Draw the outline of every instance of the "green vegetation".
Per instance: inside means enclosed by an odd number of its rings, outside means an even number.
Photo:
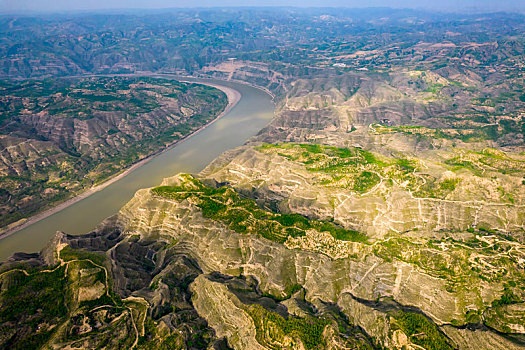
[[[458,154],[453,157],[446,160],[445,164],[453,166],[453,170],[467,169],[475,175],[482,176],[488,172],[495,171],[501,174],[515,174],[519,175],[525,173],[525,160],[523,157],[516,154],[510,154],[497,149],[487,148],[482,151],[461,150],[457,150]]]
[[[258,150],[265,153],[275,153],[292,161],[301,163],[310,171],[317,175],[314,179],[319,185],[342,187],[363,195],[370,191],[383,180],[387,180],[384,185],[392,185],[392,181],[396,181],[398,184],[405,183],[415,196],[421,197],[444,198],[455,189],[460,182],[460,178],[450,178],[442,180],[426,175],[418,174],[419,166],[415,160],[406,158],[389,158],[357,148],[340,148],[318,145],[287,143],[280,144],[263,144]]]
[[[433,94],[438,94],[445,85],[436,83],[432,84],[431,84],[423,91],[428,92],[429,92]]]
[[[480,312],[477,310],[470,310],[466,313],[465,318],[465,320],[467,324],[477,324],[482,322],[482,320]]]
[[[445,190],[453,191],[456,187],[456,186],[460,181],[461,180],[457,178],[453,178],[451,179],[446,179],[442,181],[439,185],[440,185],[440,189]]]
[[[382,180],[378,173],[383,168],[389,165],[381,158],[370,152],[357,148],[339,148],[313,144],[291,144],[265,144],[257,148],[263,152],[274,152],[292,161],[296,161],[305,165],[307,170],[328,175],[319,181],[322,185],[340,184],[359,193],[365,193],[370,190]]]
[[[412,172],[417,169],[417,165],[415,161],[407,159],[398,159],[396,162],[400,169],[405,172]]]
[[[289,160],[303,165],[305,169],[313,173],[312,183],[323,186],[344,188],[360,194],[365,194],[372,190],[380,183],[387,188],[396,185],[410,191],[414,197],[447,199],[462,183],[466,177],[469,181],[465,186],[472,183],[471,175],[488,179],[494,192],[499,191],[499,198],[492,200],[506,203],[515,203],[520,197],[519,187],[512,181],[503,181],[501,175],[519,176],[525,173],[525,160],[524,155],[508,153],[488,147],[480,152],[457,148],[443,161],[433,161],[434,168],[441,167],[441,177],[439,172],[426,170],[428,166],[422,167],[416,158],[395,158],[387,157],[357,148],[338,148],[319,145],[308,145],[292,143],[264,144],[257,148],[261,153],[276,154]],[[456,174],[444,175],[445,170],[450,170]]]
[[[150,318],[147,318],[144,325],[145,329],[144,336],[140,336],[138,342],[138,348],[148,350],[168,350],[185,348],[184,347],[185,342],[189,347],[193,346],[197,348],[206,348],[207,342],[202,339],[202,333],[200,332],[192,335],[192,339],[190,339],[186,342],[183,335],[176,332],[172,334],[167,330],[160,327],[158,322],[156,322]],[[209,333],[205,335],[209,337]]]
[[[446,336],[438,329],[437,325],[430,320],[425,316],[416,312],[411,312],[397,311],[390,314],[393,320],[391,330],[392,331],[399,329],[406,334],[411,342],[420,346],[428,350],[440,350],[455,349],[449,342]]]
[[[298,214],[278,214],[259,208],[254,200],[242,197],[231,188],[225,186],[217,188],[207,186],[190,175],[180,175],[182,184],[174,186],[162,186],[151,189],[154,195],[181,201],[190,198],[195,201],[205,217],[222,222],[234,231],[245,234],[258,234],[268,239],[283,243],[290,237],[304,236],[307,230],[313,229],[322,232],[328,232],[337,239],[361,242],[367,242],[367,236],[356,231],[345,229],[327,221],[311,220]]]
[[[110,78],[64,79],[29,80],[21,82],[0,81],[0,89],[4,94],[2,99],[3,107],[0,111],[0,120],[8,121],[12,117],[25,113],[32,113],[47,112],[55,116],[81,118],[92,118],[97,111],[119,111],[128,114],[146,113],[161,106],[156,102],[158,98],[153,94],[147,94],[146,91],[162,93],[158,85],[159,80],[151,78],[133,78],[114,77]],[[173,81],[171,88],[165,90],[165,95],[177,90],[179,83]],[[135,88],[135,84],[151,84],[148,89],[139,90]]]
[[[503,236],[482,230],[468,230],[475,234],[469,240],[459,241],[448,237],[438,240],[425,241],[420,242],[400,237],[392,237],[376,243],[373,248],[373,253],[386,261],[399,260],[417,266],[428,274],[446,281],[448,290],[452,292],[460,292],[472,289],[484,282],[497,283],[506,286],[501,298],[494,302],[500,304],[522,301],[525,297],[525,291],[520,289],[521,281],[525,281],[525,273],[519,264],[525,257],[520,249],[515,249],[518,243]]]
[[[0,293],[0,324],[9,338],[6,348],[15,349],[32,349],[41,347],[53,333],[53,327],[64,322],[68,314],[68,310],[66,306],[67,282],[64,277],[65,266],[55,268],[49,272],[38,272],[28,275],[20,271],[9,272],[1,277],[4,287]]]
[[[3,287],[0,293],[0,326],[5,332],[2,338],[2,347],[12,349],[28,349],[39,348],[51,339],[55,342],[64,344],[82,339],[88,339],[94,348],[108,347],[113,348],[129,348],[134,341],[135,333],[132,323],[137,323],[146,316],[146,307],[141,303],[134,301],[124,301],[112,291],[104,265],[104,256],[97,253],[74,249],[67,245],[60,253],[60,258],[65,261],[59,266],[34,268],[21,264],[0,274],[0,283]],[[170,339],[168,333],[166,341]]]
[[[60,251],[60,258],[65,261],[80,260],[89,260],[96,264],[101,266],[105,266],[106,258],[104,254],[100,252],[90,252],[83,250],[70,248],[72,247],[68,245]]]
[[[433,139],[460,140],[467,143],[491,141],[496,141],[509,134],[521,134],[525,128],[525,121],[519,118],[513,119],[505,119],[497,120],[496,124],[489,114],[480,112],[473,114],[463,114],[459,116],[453,116],[449,117],[445,120],[451,127],[437,129],[419,126],[388,126],[374,123],[373,128],[376,134],[399,133],[416,136],[422,138]]]
[[[259,305],[252,305],[246,309],[254,321],[257,333],[256,336],[259,343],[267,345],[271,348],[277,348],[271,343],[282,343],[285,335],[301,341],[306,349],[320,349],[325,343],[322,334],[325,327],[329,324],[328,320],[321,318],[316,318],[308,316],[304,318],[294,317],[290,316],[286,319],[277,313],[269,311]]]
[[[492,306],[495,307],[503,305],[508,305],[521,302],[523,301],[518,296],[514,294],[513,290],[510,285],[513,284],[515,288],[515,282],[510,280],[509,284],[505,285],[503,293],[499,299],[495,300],[492,302]]]
[[[94,274],[89,275],[95,266],[88,260],[74,262],[47,270],[43,269],[26,273],[16,270],[6,273],[2,278],[9,285],[0,295],[0,326],[5,327],[14,327],[6,344],[10,344],[9,348],[18,349],[38,348],[47,342],[51,337],[56,335],[58,326],[68,327],[74,327],[74,322],[71,318],[73,314],[78,315],[89,312],[89,308],[101,306],[109,308],[117,305],[105,293],[99,298],[83,302],[77,304],[77,294],[81,287],[87,287],[99,283],[105,283],[105,274],[97,268]]]
[[[380,182],[380,177],[375,173],[368,171],[362,171],[355,179],[354,186],[353,188],[356,192],[363,193],[367,192]]]
[[[8,16],[1,21],[2,76],[11,78],[154,72],[239,79],[274,91],[280,118],[258,139],[275,140],[312,140],[341,145],[361,144],[385,156],[360,149],[298,144],[265,145],[259,149],[297,172],[312,192],[302,195],[299,183],[291,199],[306,216],[331,212],[368,228],[377,240],[370,244],[336,244],[334,251],[348,257],[336,261],[328,282],[315,279],[315,253],[305,252],[299,262],[274,272],[281,278],[265,278],[252,268],[250,272],[272,291],[288,297],[304,283],[306,298],[334,299],[339,305],[323,304],[323,314],[333,320],[331,310],[341,306],[351,319],[361,315],[366,329],[383,342],[389,326],[408,335],[409,341],[426,349],[448,349],[452,346],[430,319],[409,309],[389,314],[383,328],[384,308],[348,310],[371,284],[375,292],[386,294],[394,283],[403,300],[423,308],[445,323],[452,314],[467,322],[505,321],[504,332],[520,331],[525,297],[523,226],[524,157],[490,151],[469,152],[489,145],[511,151],[523,148],[525,22],[520,14],[449,15],[408,10],[321,10],[230,9],[217,11],[185,10],[136,15]],[[0,120],[4,164],[0,185],[0,226],[13,222],[97,184],[151,153],[181,138],[213,118],[226,104],[225,96],[211,89],[147,78],[119,78],[59,79],[0,81]],[[215,339],[213,331],[203,332],[205,321],[188,326],[186,319],[197,316],[191,305],[191,295],[181,293],[193,279],[183,275],[194,262],[184,243],[174,239],[155,254],[142,235],[124,240],[109,254],[125,295],[146,295],[151,308],[141,308],[108,292],[100,297],[96,287],[106,283],[104,255],[65,247],[61,254],[65,266],[9,272],[0,277],[0,315],[2,339],[14,336],[3,348],[41,348],[46,337],[75,343],[48,345],[63,348],[131,348],[137,329],[146,328],[137,348],[209,348]],[[312,230],[330,232],[335,238],[366,243],[366,235],[296,214],[282,214],[257,205],[268,198],[248,199],[228,187],[207,186],[192,180],[178,186],[154,189],[154,194],[196,205],[212,226],[225,226],[244,234],[256,234],[280,242]],[[284,317],[260,307],[252,307],[258,337],[278,348],[285,335],[308,348],[347,347],[340,342],[321,339],[336,323],[310,317]],[[496,345],[499,335],[470,327],[456,332],[456,336]],[[417,288],[421,280],[430,280],[431,288],[410,299],[406,292]],[[416,123],[427,126],[368,126],[369,119],[395,123]],[[340,295],[351,288],[357,299],[348,304]],[[508,229],[515,239],[488,227],[489,223]],[[54,299],[63,298],[65,311],[43,298]],[[7,311],[11,302],[21,307],[15,318]],[[325,282],[332,284],[326,296],[316,294]],[[440,290],[443,282],[448,289],[429,302],[433,290]],[[82,342],[88,337],[102,340],[90,347]],[[261,186],[287,186],[283,181],[265,182]],[[367,129],[380,133],[403,133],[394,135],[366,135]],[[231,247],[231,254],[244,254],[245,249]],[[156,277],[150,282],[138,265]],[[324,241],[311,244],[329,251]],[[477,226],[464,230],[474,216]],[[380,213],[384,203],[393,212]],[[147,309],[146,324],[138,321]],[[259,179],[251,178],[242,183],[253,184]],[[278,257],[263,254],[264,261]],[[521,339],[510,335],[504,342]]]
[[[265,152],[270,152],[275,151],[280,155],[294,161],[298,161],[308,166],[308,170],[313,171],[322,171],[329,172],[352,165],[358,166],[359,165],[374,164],[380,166],[387,166],[389,163],[386,163],[376,155],[372,153],[357,147],[351,148],[340,148],[315,144],[280,143],[276,144],[265,143],[256,149]]]
[[[13,153],[5,149],[7,171],[0,176],[0,201],[8,203],[0,209],[0,227],[16,221],[47,208],[103,181],[143,158],[186,136],[206,124],[222,112],[228,103],[226,95],[220,90],[202,85],[148,77],[117,77],[72,78],[12,81],[0,80],[0,129],[4,129],[5,145],[10,145]],[[79,139],[90,139],[90,144],[73,142]],[[61,134],[59,138],[53,137],[54,132]],[[90,127],[78,127],[84,123]],[[40,140],[47,140],[45,145]]]

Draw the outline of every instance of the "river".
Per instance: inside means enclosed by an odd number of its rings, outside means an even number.
[[[142,166],[135,169],[124,177],[88,197],[83,199],[60,211],[0,240],[0,261],[4,261],[15,252],[25,252],[30,253],[40,251],[58,230],[71,234],[82,234],[90,231],[106,218],[117,213],[124,204],[129,201],[138,189],[156,186],[165,178],[181,172],[196,173],[200,171],[220,154],[229,149],[239,146],[265,126],[273,118],[274,107],[271,97],[266,93],[254,87],[232,82],[183,78],[196,82],[208,82],[229,87],[239,91],[242,96],[238,103],[226,114],[203,130],[153,158]]]

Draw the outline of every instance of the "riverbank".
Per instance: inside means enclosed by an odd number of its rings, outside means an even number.
[[[133,164],[125,170],[109,178],[104,182],[82,192],[76,196],[72,197],[61,203],[42,212],[25,219],[21,222],[12,224],[2,231],[0,231],[0,240],[13,234],[35,223],[63,210],[68,207],[102,190],[110,185],[126,176],[131,172],[142,166],[159,155],[171,149],[180,143],[199,133],[214,123],[229,112],[240,100],[242,96],[240,92],[232,88],[218,84],[205,82],[197,82],[200,84],[210,86],[218,89],[224,92],[228,99],[228,105],[218,116],[208,123],[184,137],[171,143],[167,146],[156,152],[155,152]],[[190,82],[183,79],[176,79],[183,82]]]
[[[158,76],[164,76],[177,77],[188,78],[211,79],[221,80],[227,82],[231,82],[248,86],[258,89],[264,92],[273,98],[272,99],[272,100],[275,104],[275,101],[276,95],[266,87],[256,85],[252,83],[246,81],[235,79],[229,79],[229,80],[206,75],[202,74],[198,74],[194,76],[178,76],[173,74],[167,73],[157,73]]]

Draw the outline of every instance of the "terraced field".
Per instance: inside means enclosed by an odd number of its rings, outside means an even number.
[[[229,229],[244,234],[251,234],[260,235],[265,238],[282,243],[286,241],[288,237],[300,237],[305,235],[307,230],[330,233],[335,239],[349,241],[363,242],[367,240],[366,236],[356,231],[344,229],[326,221],[310,220],[298,214],[278,214],[258,208],[254,200],[247,198],[243,198],[232,189],[227,187],[214,188],[205,185],[198,180],[187,174],[179,175],[182,184],[174,186],[163,186],[152,189],[153,193],[158,196],[180,201],[188,199],[196,204],[202,211],[204,217],[222,222],[227,225]]]
[[[275,96],[275,119],[244,145],[221,155],[199,174],[174,174],[157,187],[139,190],[119,213],[85,236],[60,234],[38,255],[19,254],[0,266],[0,347],[34,346],[99,348],[262,349],[428,349],[517,350],[525,348],[525,17],[519,13],[460,14],[388,9],[187,9],[155,14],[0,20],[3,36],[0,75],[20,78],[47,75],[148,71],[204,76],[255,84]],[[153,79],[91,79],[0,83],[2,110],[1,126],[8,136],[3,153],[6,190],[0,190],[0,199],[16,198],[22,205],[43,202],[35,195],[14,191],[29,182],[25,167],[37,175],[30,191],[47,198],[99,181],[150,150],[133,148],[132,144],[165,145],[222,110],[224,98],[214,90]],[[88,169],[78,161],[85,152],[100,165]],[[15,126],[22,121],[36,130],[32,140]],[[56,165],[47,176],[41,170],[45,159]],[[69,139],[63,130],[75,130]]]

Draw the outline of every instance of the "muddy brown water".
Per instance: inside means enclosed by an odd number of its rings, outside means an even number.
[[[40,251],[58,230],[71,234],[82,234],[90,231],[106,218],[117,213],[122,206],[131,199],[138,189],[156,186],[165,178],[181,172],[197,173],[223,152],[243,144],[248,139],[269,123],[274,114],[274,105],[270,96],[265,92],[256,88],[239,83],[210,80],[180,78],[197,82],[207,82],[232,88],[241,93],[241,99],[229,112],[200,132],[183,141],[172,148],[158,155],[140,167],[135,169],[124,177],[88,197],[83,199],[60,211],[0,240],[0,261],[4,261],[15,252],[31,253]]]

